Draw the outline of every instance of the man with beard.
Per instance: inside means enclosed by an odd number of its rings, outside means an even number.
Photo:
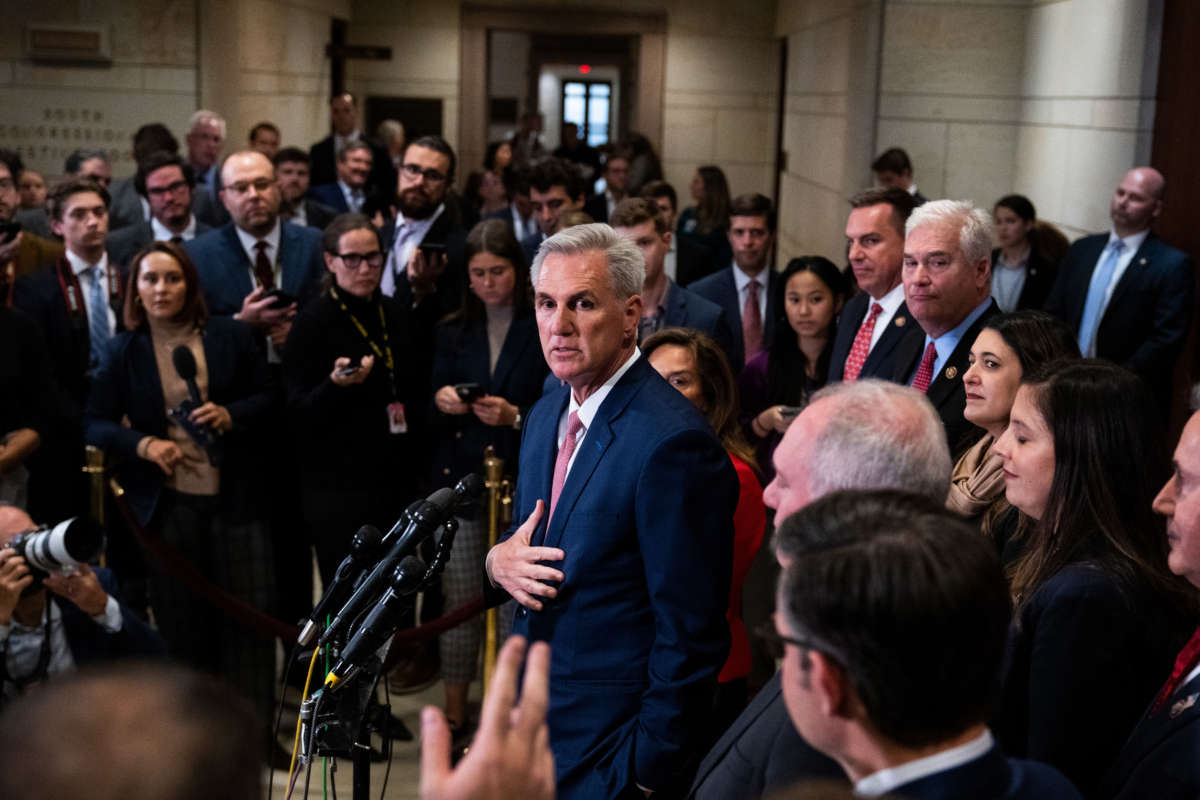
[[[178,156],[165,152],[158,152],[148,157],[140,165],[133,181],[137,191],[150,204],[151,220],[124,227],[109,236],[106,248],[112,261],[123,269],[127,268],[134,255],[145,246],[156,241],[172,241],[180,245],[209,230],[209,226],[197,220],[192,211],[192,196],[195,180],[191,167]]]
[[[307,226],[323,230],[337,214],[335,210],[307,196],[310,185],[310,159],[306,152],[296,147],[285,147],[278,152],[273,160],[281,198],[280,215],[282,219],[297,225]]]

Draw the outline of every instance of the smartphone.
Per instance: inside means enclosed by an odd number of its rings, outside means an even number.
[[[780,415],[785,419],[794,419],[803,409],[801,406],[782,406],[780,409]]]
[[[361,370],[361,366],[352,366],[336,370],[335,374],[340,377],[348,377],[355,374]]]
[[[8,221],[10,222],[0,223],[0,244],[6,244],[12,241],[22,229],[21,223],[17,221]]]
[[[439,255],[444,256],[447,251],[447,245],[443,242],[423,242],[418,246],[427,259]]]
[[[272,298],[272,302],[268,307],[272,309],[278,309],[285,308],[295,303],[295,298],[284,292],[278,288],[271,288],[264,293],[264,297]]]
[[[461,401],[465,403],[471,403],[483,396],[484,392],[478,383],[461,383],[455,385],[455,389]]]

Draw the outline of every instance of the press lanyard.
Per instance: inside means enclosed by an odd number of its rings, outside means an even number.
[[[382,359],[389,373],[390,381],[393,397],[396,393],[393,352],[390,346],[386,321],[382,303],[377,300],[375,305],[379,315],[383,344],[382,350],[373,339],[363,325],[344,303],[337,291],[336,287],[330,287],[330,295],[348,317],[379,359]]]
[[[60,288],[71,317],[87,319],[86,306],[82,300],[82,292],[78,277],[68,263],[60,263],[57,268],[57,275]],[[114,266],[110,263],[106,271],[109,285],[109,303],[120,295],[119,279]]]

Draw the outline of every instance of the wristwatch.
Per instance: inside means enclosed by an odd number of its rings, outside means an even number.
[[[522,416],[519,410],[517,410],[515,418],[512,427],[515,430],[521,430],[522,422]]]

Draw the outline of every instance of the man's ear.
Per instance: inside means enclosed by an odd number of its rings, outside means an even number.
[[[815,650],[807,652],[811,663],[810,674],[810,681],[822,714],[829,717],[848,717],[853,706],[854,692],[843,669],[823,654]]]
[[[63,226],[61,221],[53,218],[51,218],[49,222],[52,232],[57,236],[61,238],[63,237]]]

